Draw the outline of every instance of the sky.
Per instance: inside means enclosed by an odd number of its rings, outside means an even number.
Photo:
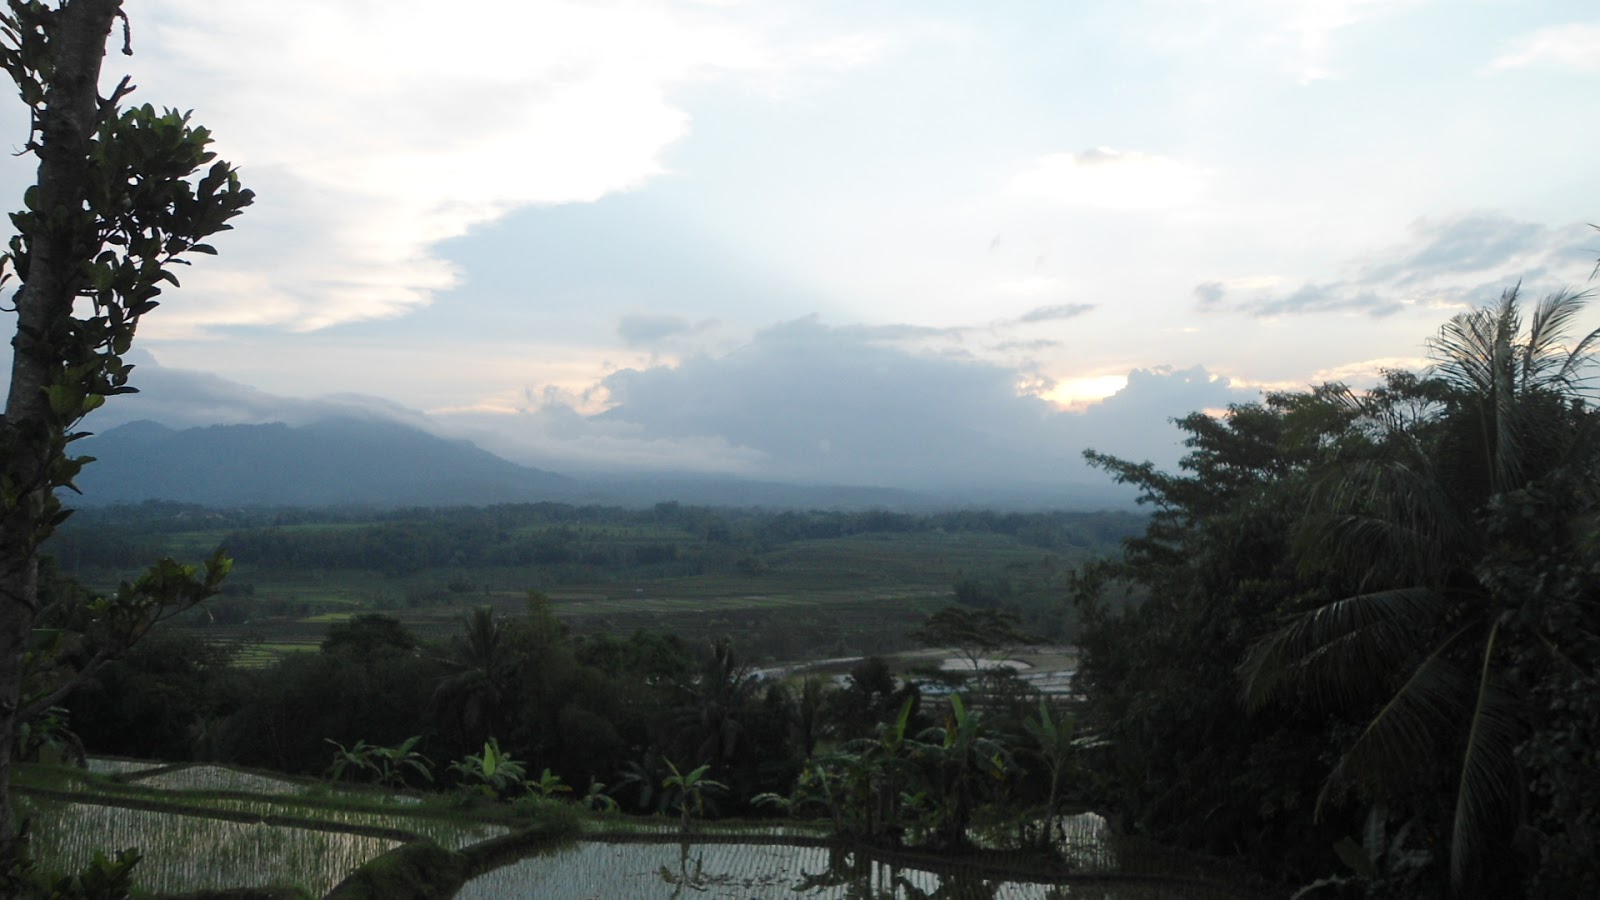
[[[803,482],[907,487],[1057,484],[1100,478],[1080,463],[1084,447],[1174,466],[1182,450],[1170,418],[1333,380],[1370,384],[1380,369],[1426,366],[1426,340],[1447,319],[1520,283],[1526,296],[1588,287],[1600,247],[1600,169],[1597,165],[1600,16],[1591,3],[1532,0],[984,0],[457,1],[141,0],[129,3],[134,56],[108,55],[105,86],[131,73],[138,101],[190,110],[259,199],[140,326],[134,396],[116,398],[85,423],[93,431],[143,417],[178,425],[306,420],[356,411],[400,418],[529,464],[565,472],[684,471]],[[20,199],[33,161],[0,162],[0,195]],[[27,120],[17,102],[0,109],[0,133],[23,145]]]

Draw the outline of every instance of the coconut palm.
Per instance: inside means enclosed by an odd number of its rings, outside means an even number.
[[[473,610],[465,620],[466,634],[451,641],[449,656],[444,661],[454,671],[439,682],[433,696],[435,708],[448,720],[449,727],[465,744],[479,743],[503,727],[503,686],[510,661],[504,639],[505,631],[491,606],[483,606]]]
[[[726,766],[732,763],[746,743],[745,712],[760,685],[754,671],[736,652],[729,638],[714,639],[697,679],[687,688],[685,702],[673,713],[672,724],[682,749],[699,759],[709,760],[715,766]]]
[[[1435,364],[1425,378],[1392,374],[1385,386],[1367,395],[1344,394],[1358,415],[1351,438],[1334,448],[1296,540],[1307,568],[1353,588],[1346,597],[1301,613],[1257,643],[1241,668],[1247,700],[1257,708],[1289,689],[1365,719],[1334,768],[1318,803],[1353,785],[1376,802],[1402,797],[1419,772],[1436,772],[1451,792],[1448,841],[1452,884],[1463,890],[1493,836],[1507,836],[1519,798],[1513,749],[1526,731],[1509,663],[1514,646],[1560,647],[1562,635],[1539,633],[1529,607],[1541,601],[1534,593],[1509,588],[1495,576],[1504,560],[1526,560],[1561,548],[1526,546],[1532,537],[1507,526],[1507,509],[1556,494],[1565,499],[1567,515],[1595,497],[1596,472],[1595,416],[1585,408],[1586,379],[1600,330],[1568,343],[1565,332],[1585,302],[1582,294],[1558,293],[1538,304],[1525,324],[1516,289],[1497,304],[1454,317],[1429,344]]]

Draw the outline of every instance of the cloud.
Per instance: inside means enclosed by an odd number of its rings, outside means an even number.
[[[1272,16],[1277,17],[1274,28],[1269,33],[1269,42],[1287,47],[1290,58],[1290,65],[1304,84],[1337,76],[1332,61],[1334,38],[1339,32],[1379,16],[1392,13],[1408,4],[1391,0],[1308,0],[1286,3],[1276,0],[1265,0],[1264,9]]]
[[[1038,338],[1039,339],[1015,340],[1002,341],[993,345],[991,349],[997,352],[1035,352],[1059,348],[1065,345],[1060,341],[1052,339]]]
[[[628,345],[633,346],[653,344],[666,338],[690,332],[694,327],[688,320],[680,316],[664,315],[630,314],[622,317],[618,324],[617,333]]]
[[[1425,357],[1407,356],[1403,357],[1386,357],[1357,361],[1319,370],[1308,380],[1312,384],[1340,382],[1360,389],[1377,385],[1385,371],[1408,371],[1419,372],[1431,366],[1431,361]]]
[[[1396,258],[1376,261],[1367,265],[1363,274],[1365,281],[1393,283],[1400,286],[1410,286],[1465,272],[1482,272],[1500,269],[1515,263],[1532,264],[1555,249],[1570,250],[1577,246],[1570,239],[1561,247],[1553,249],[1550,245],[1563,237],[1544,225],[1514,220],[1501,214],[1466,214],[1440,220],[1423,219],[1413,225],[1416,248],[1401,251]]]
[[[1207,170],[1163,156],[1100,147],[1074,154],[1062,153],[1044,155],[1033,160],[1012,178],[1011,187],[1014,193],[1058,204],[1120,210],[1150,210],[1181,206],[1199,198],[1211,173]]]
[[[1583,72],[1600,70],[1600,23],[1571,23],[1543,28],[1513,39],[1506,50],[1489,64],[1492,70],[1501,70],[1538,67],[1564,69]]]
[[[1096,304],[1083,304],[1065,304],[1039,307],[1026,312],[1019,317],[1018,321],[1024,323],[1031,323],[1060,320],[1074,318],[1091,311],[1096,308]]]
[[[514,461],[564,472],[693,472],[806,483],[854,484],[928,490],[1087,485],[1105,487],[1104,477],[1085,468],[1080,455],[1085,446],[1173,468],[1182,454],[1180,434],[1169,421],[1192,411],[1252,400],[1257,394],[1201,369],[1137,368],[1124,379],[1100,378],[1107,388],[1085,393],[1076,409],[1065,410],[1035,394],[1053,388],[1053,381],[1028,369],[906,350],[855,327],[830,327],[813,318],[771,326],[734,351],[614,372],[591,389],[605,399],[597,412],[585,412],[585,393],[535,388],[504,410],[470,409],[428,414],[365,396],[294,398],[277,396],[203,372],[167,368],[135,350],[140,394],[117,399],[91,416],[87,425],[97,432],[134,419],[151,419],[173,427],[270,422],[302,424],[340,415],[398,420],[447,437],[464,438]]]
[[[132,380],[139,393],[115,397],[85,419],[85,426],[92,431],[103,431],[131,421],[149,419],[175,428],[279,422],[291,425],[302,425],[335,417],[393,420],[435,431],[435,425],[426,415],[383,398],[350,394],[331,395],[318,398],[293,398],[276,395],[206,372],[161,366],[149,352],[136,348],[124,356],[135,368]]]
[[[883,48],[869,35],[821,33],[808,22],[787,30],[743,7],[690,7],[661,0],[642,0],[622,6],[566,0],[540,0],[451,11],[416,0],[323,4],[287,13],[276,0],[157,0],[133,20],[136,55],[126,62],[141,90],[131,99],[193,108],[259,199],[238,225],[250,240],[221,239],[222,258],[198,265],[149,331],[158,338],[205,334],[219,327],[260,326],[301,331],[403,315],[459,283],[460,273],[437,253],[438,245],[527,206],[584,203],[637,187],[664,173],[663,151],[690,133],[691,117],[673,97],[683,88],[718,78],[780,83],[788,74],[868,65]]]
[[[1404,305],[1371,289],[1343,282],[1325,284],[1306,284],[1287,294],[1258,300],[1250,305],[1250,311],[1256,316],[1271,316],[1291,314],[1353,311],[1366,313],[1376,318],[1386,317],[1402,310]]]
[[[1595,255],[1591,228],[1579,225],[1555,228],[1494,213],[1469,213],[1414,222],[1409,242],[1350,262],[1345,278],[1304,283],[1289,290],[1276,290],[1282,279],[1260,277],[1205,281],[1193,288],[1199,308],[1206,311],[1235,310],[1261,316],[1335,312],[1361,312],[1379,318],[1412,308],[1452,308],[1485,304],[1519,282],[1535,292],[1561,288],[1586,278]]]
[[[1340,43],[1344,34],[1363,24],[1417,4],[1422,0],[1212,0],[1208,3],[1169,3],[1164,15],[1152,16],[1146,6],[1130,7],[1139,19],[1137,27],[1150,33],[1160,47],[1170,52],[1203,52],[1207,67],[1245,62],[1264,65],[1293,77],[1302,85],[1341,76]]]
[[[1031,374],[1020,369],[967,359],[916,353],[880,342],[861,329],[828,327],[812,317],[771,327],[731,354],[694,356],[678,364],[618,371],[603,380],[611,408],[585,420],[600,428],[628,427],[631,440],[655,442],[659,448],[690,440],[743,450],[761,477],[916,488],[1078,482],[1096,477],[1084,470],[1078,456],[1086,445],[1174,466],[1182,450],[1169,419],[1199,409],[1252,399],[1256,396],[1202,370],[1149,369],[1132,371],[1120,391],[1081,412],[1069,412],[1017,389]]]

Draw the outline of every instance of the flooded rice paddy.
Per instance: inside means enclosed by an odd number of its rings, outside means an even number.
[[[63,870],[76,870],[89,863],[95,853],[137,846],[144,858],[136,869],[136,881],[142,889],[159,892],[184,892],[217,888],[278,883],[296,883],[317,894],[324,893],[356,867],[396,845],[399,841],[351,833],[229,821],[213,818],[26,797],[22,804],[31,820],[32,845],[35,857]]]
[[[169,790],[245,792],[264,795],[292,795],[303,791],[303,785],[290,780],[268,777],[221,766],[184,766],[179,768],[166,769],[130,779],[130,783]]]
[[[1097,900],[1157,900],[1206,897],[1190,887],[1127,883],[1054,883],[1001,875],[974,867],[901,865],[878,860],[860,851],[834,846],[803,846],[781,843],[687,843],[672,840],[611,842],[591,840],[547,849],[472,880],[457,894],[458,900],[497,900],[509,897],[536,897],[548,900],[586,900],[621,897],[714,900],[986,900],[1060,900],[1086,898]]]
[[[165,764],[136,760],[101,757],[88,757],[87,762],[88,771],[98,774],[107,774],[114,775],[161,769]]]
[[[227,887],[296,884],[316,894],[324,893],[360,865],[409,838],[424,837],[455,850],[509,833],[506,826],[401,812],[417,800],[405,795],[363,794],[360,799],[370,803],[392,798],[396,812],[344,807],[331,800],[328,788],[220,766],[196,765],[171,766],[139,761],[98,758],[89,760],[91,772],[111,775],[133,787],[161,792],[31,792],[18,797],[19,809],[31,819],[32,844],[36,858],[61,871],[80,869],[98,852],[138,847],[143,857],[134,874],[140,889],[158,892],[184,892]]]
[[[696,898],[700,900],[1006,900],[1227,898],[1239,896],[1225,889],[1213,891],[1200,881],[1124,877],[1129,870],[1099,816],[1084,813],[1057,822],[1058,854],[1075,878],[1022,876],[1027,866],[1004,865],[1006,841],[975,832],[977,844],[995,848],[987,866],[910,856],[889,857],[824,840],[813,829],[781,826],[723,832],[713,828],[686,841],[671,823],[644,823],[546,847],[467,882],[458,896],[467,900],[524,897],[576,900],[596,898]],[[417,835],[457,850],[510,832],[505,826],[328,804],[327,789],[218,766],[157,767],[135,761],[99,759],[90,765],[131,785],[159,788],[182,807],[149,810],[149,794],[105,796],[104,804],[46,791],[18,798],[24,814],[30,816],[36,858],[64,871],[83,867],[98,852],[137,847],[144,856],[134,876],[141,891],[181,893],[232,887],[294,884],[320,896],[365,862]]]

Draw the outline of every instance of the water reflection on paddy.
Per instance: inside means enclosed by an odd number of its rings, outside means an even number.
[[[941,873],[876,861],[862,853],[837,847],[775,844],[647,842],[608,843],[588,841],[546,850],[470,881],[458,895],[458,900],[496,900],[509,897],[536,897],[548,900],[590,900],[594,898],[702,898],[706,900],[755,900],[759,898],[804,898],[810,900],[1058,900],[1062,898],[1096,898],[1100,900],[1151,900],[1182,895],[1146,885],[1056,884],[1004,879],[979,871],[962,872],[958,866]]]

